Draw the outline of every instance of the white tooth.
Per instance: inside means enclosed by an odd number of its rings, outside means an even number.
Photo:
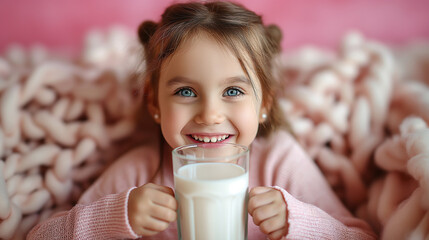
[[[216,142],[217,140],[217,138],[215,137],[211,137],[211,142]]]
[[[223,140],[222,137],[220,137],[216,140],[218,141],[222,141]]]
[[[208,143],[209,141],[210,143],[210,138],[206,137],[204,137],[204,142]]]

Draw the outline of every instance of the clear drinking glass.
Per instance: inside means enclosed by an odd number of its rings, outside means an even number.
[[[183,146],[173,150],[173,160],[175,195],[178,202],[178,229],[179,239],[188,240],[238,240],[247,239],[247,215],[249,155],[249,151],[247,147],[233,143],[207,144],[202,143]]]

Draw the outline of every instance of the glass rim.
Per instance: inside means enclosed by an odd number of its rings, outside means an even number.
[[[226,160],[238,158],[244,155],[249,153],[249,148],[243,145],[234,143],[217,143],[217,145],[229,146],[233,146],[243,150],[243,151],[239,152],[239,153],[227,156],[215,157],[197,157],[187,160],[196,161],[216,161],[221,160],[225,161]],[[189,144],[177,147],[172,151],[173,155],[179,158],[186,158],[189,156],[182,154],[178,153],[178,151],[197,147],[201,147],[204,148],[204,145],[211,145],[213,144],[203,143],[192,143],[194,144]],[[206,149],[218,149],[215,147],[206,147]]]

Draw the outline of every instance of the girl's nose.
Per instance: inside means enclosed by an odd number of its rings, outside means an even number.
[[[194,121],[198,124],[207,125],[213,125],[222,123],[225,119],[225,117],[223,113],[222,112],[221,106],[216,106],[216,104],[210,103],[208,104],[204,104],[201,108],[199,112],[195,117]]]

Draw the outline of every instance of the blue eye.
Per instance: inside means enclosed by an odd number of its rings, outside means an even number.
[[[243,93],[242,91],[236,88],[229,88],[229,90],[228,88],[224,94],[224,96],[227,96],[234,97],[242,95]]]
[[[175,92],[175,95],[179,95],[185,97],[194,97],[197,95],[191,90],[193,89],[187,88],[182,88]]]

